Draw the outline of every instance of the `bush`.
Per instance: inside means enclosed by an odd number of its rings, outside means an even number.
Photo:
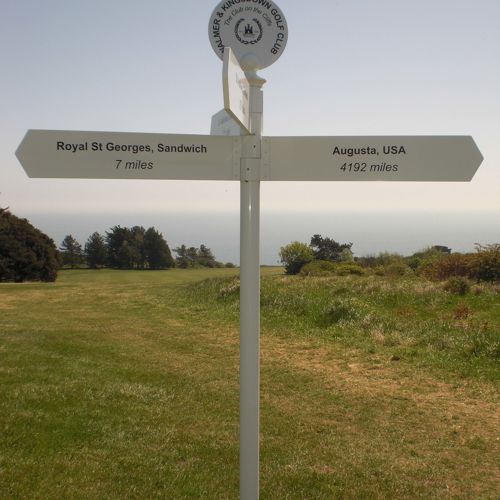
[[[451,249],[445,246],[439,245],[434,245],[434,246],[426,248],[415,253],[411,256],[405,258],[407,265],[415,271],[419,270],[420,267],[429,265],[437,259],[438,259],[444,255],[451,254]]]
[[[29,280],[51,282],[56,280],[59,267],[59,255],[53,240],[30,224],[26,219],[20,219],[6,210],[0,209],[0,281],[8,281],[21,282]]]
[[[330,261],[320,260],[315,260],[303,266],[300,272],[301,276],[331,276],[335,274],[336,267],[335,263]]]
[[[413,274],[413,270],[409,266],[403,262],[395,262],[384,267],[384,275],[390,277],[396,278],[397,277],[401,277],[409,274]]]
[[[300,272],[301,276],[308,276],[321,277],[337,275],[339,276],[354,275],[363,275],[367,274],[366,270],[362,268],[359,264],[351,262],[340,263],[336,263],[329,261],[319,260],[315,260],[303,266]]]
[[[366,270],[358,264],[349,262],[350,263],[340,263],[336,265],[336,274],[340,276],[353,275],[357,275],[359,276],[368,274]]]
[[[477,254],[461,254],[457,253],[441,255],[431,261],[427,261],[419,267],[419,274],[429,279],[436,280],[444,280],[454,277],[461,277],[474,279],[478,281],[487,281],[492,282],[500,280],[500,244],[493,244],[484,246],[476,244]]]
[[[440,281],[453,277],[466,277],[470,276],[470,272],[471,254],[466,254],[455,253],[451,254],[443,254],[432,260],[423,263],[419,270],[419,274],[429,279]]]
[[[406,265],[405,258],[398,254],[386,252],[381,252],[377,256],[371,255],[357,258],[357,262],[364,267],[374,268],[387,267],[395,264],[399,265],[403,264]]]
[[[455,295],[465,296],[470,290],[470,285],[466,278],[460,277],[452,277],[447,281],[443,287],[445,291]]]
[[[469,260],[469,276],[479,281],[500,281],[500,244],[493,244],[484,246],[480,245],[476,245],[477,253],[471,256]]]
[[[312,261],[314,257],[313,251],[307,244],[295,241],[281,248],[279,254],[281,261],[285,267],[286,274],[293,275],[298,274],[301,270],[303,266]]]

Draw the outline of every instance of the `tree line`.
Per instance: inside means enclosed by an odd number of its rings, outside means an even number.
[[[174,257],[163,235],[153,227],[146,229],[141,226],[128,227],[114,226],[103,235],[95,231],[82,246],[72,235],[67,235],[63,240],[59,249],[51,238],[35,227],[26,219],[18,218],[6,208],[0,208],[0,282],[46,281],[51,282],[56,280],[59,269],[64,266],[71,267],[87,267],[95,269],[103,268],[152,270],[167,269],[174,267],[186,268],[199,267],[235,267],[230,263],[224,264],[216,260],[212,251],[204,244],[199,247],[188,247],[184,245],[173,249]]]
[[[60,266],[97,268],[108,267],[118,269],[156,269],[204,267],[235,267],[230,263],[224,264],[217,261],[211,250],[203,244],[198,248],[184,245],[174,248],[175,258],[162,234],[153,227],[146,229],[140,226],[129,228],[114,226],[103,235],[95,231],[82,246],[71,234],[65,237],[59,250],[52,239],[36,228],[27,220],[16,217],[6,208],[0,208],[0,281],[55,281]],[[309,244],[296,241],[281,247],[279,254],[287,274],[317,275],[348,274],[375,274],[393,276],[401,276],[415,274],[434,280],[443,280],[452,277],[482,281],[500,281],[500,244],[476,245],[476,253],[458,253],[445,246],[435,245],[406,257],[385,252],[375,256],[354,257],[351,243],[339,243],[331,238],[315,234]]]
[[[459,253],[444,245],[434,245],[416,252],[409,256],[403,256],[395,253],[383,252],[378,255],[369,255],[355,258],[351,250],[353,243],[345,243],[341,244],[330,238],[315,234],[309,244],[296,241],[282,247],[279,254],[286,273],[291,275],[300,274],[304,276],[358,275],[371,274],[395,277],[418,275],[432,280],[439,281],[458,278],[466,280],[485,281],[493,282],[500,281],[500,244],[481,245],[476,243],[476,251],[472,253]]]
[[[129,228],[118,226],[114,226],[102,235],[96,231],[89,237],[83,247],[72,235],[67,235],[63,240],[59,249],[63,266],[74,267],[87,266],[94,269],[106,267],[117,269],[147,269],[156,270],[177,267],[181,268],[202,267],[210,268],[232,266],[232,263],[224,264],[217,261],[210,248],[203,244],[199,247],[188,247],[184,244],[172,250],[176,255],[175,259],[168,244],[161,233],[153,227],[146,229],[140,225]]]

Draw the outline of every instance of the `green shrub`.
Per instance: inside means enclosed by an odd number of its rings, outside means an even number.
[[[313,251],[310,246],[300,242],[295,241],[285,246],[280,248],[279,256],[281,261],[285,267],[286,274],[293,275],[297,274],[301,271],[302,267],[313,260],[314,256]]]
[[[303,266],[300,273],[303,276],[331,276],[335,274],[336,264],[330,261],[320,260],[315,260]]]
[[[412,256],[405,259],[408,266],[414,271],[415,271],[421,266],[423,261],[421,257],[416,256]]]
[[[329,261],[319,260],[315,260],[302,267],[300,274],[303,276],[310,276],[321,277],[337,275],[339,276],[354,275],[364,275],[368,272],[358,264],[353,262],[344,262],[336,263]]]
[[[447,247],[440,245],[436,245],[424,249],[417,252],[410,256],[405,258],[407,265],[415,271],[422,275],[422,269],[427,267],[433,263],[436,260],[440,258],[444,255],[450,255],[452,250]]]
[[[385,271],[385,275],[389,277],[401,277],[413,273],[412,269],[404,262],[395,262],[389,265],[384,266]]]
[[[394,262],[390,264],[384,265],[380,265],[374,268],[374,273],[378,276],[384,276],[393,278],[400,277],[410,274],[414,274],[412,268],[407,265],[403,260],[399,262]]]
[[[470,286],[469,282],[465,278],[458,276],[454,277],[451,277],[445,284],[443,288],[446,292],[456,295],[465,296],[470,290]]]
[[[399,254],[392,253],[386,252],[382,252],[375,256],[366,256],[357,258],[357,262],[364,267],[375,268],[386,267],[395,264],[405,264],[405,258]]]
[[[335,270],[337,275],[341,276],[352,275],[357,275],[359,276],[368,274],[366,270],[358,264],[350,262],[348,263],[340,263],[335,266]]]
[[[439,281],[445,280],[452,277],[466,277],[470,276],[471,254],[466,254],[455,253],[451,254],[442,254],[436,258],[422,264],[419,270],[419,274],[429,279]]]

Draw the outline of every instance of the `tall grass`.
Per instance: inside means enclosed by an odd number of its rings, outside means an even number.
[[[460,374],[490,378],[498,377],[498,362],[500,358],[500,295],[494,285],[482,285],[475,288],[474,292],[461,297],[446,290],[446,286],[415,277],[403,277],[396,279],[373,276],[298,277],[277,276],[264,278],[261,285],[262,328],[285,336],[306,337],[329,342],[341,342],[344,346],[360,349],[369,353],[385,353],[391,357],[441,368]],[[191,289],[189,293],[215,311],[219,310],[226,320],[234,322],[238,319],[239,289],[237,278],[226,280],[209,280]]]

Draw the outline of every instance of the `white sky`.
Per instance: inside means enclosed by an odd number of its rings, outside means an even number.
[[[260,73],[269,81],[264,88],[265,135],[472,135],[485,159],[472,183],[264,183],[262,187],[262,211],[450,211],[500,211],[500,0],[279,0],[289,26],[288,46],[280,60]],[[173,0],[0,0],[0,206],[9,206],[16,215],[37,212],[149,213],[159,211],[238,211],[239,183],[232,182],[29,180],[13,154],[28,128],[209,134],[211,116],[222,108],[222,64],[213,52],[208,39],[208,21],[217,1]]]

